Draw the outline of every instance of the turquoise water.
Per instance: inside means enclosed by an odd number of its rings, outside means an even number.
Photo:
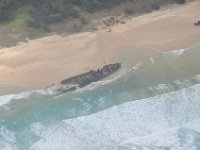
[[[5,150],[107,150],[113,149],[118,150],[196,150],[200,149],[200,73],[198,45],[188,50],[184,50],[174,51],[170,53],[152,53],[144,59],[139,61],[137,65],[133,65],[124,61],[122,70],[112,77],[103,81],[95,83],[83,89],[55,97],[50,92],[43,89],[8,95],[0,95],[0,149]]]

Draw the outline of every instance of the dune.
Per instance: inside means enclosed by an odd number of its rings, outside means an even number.
[[[101,67],[106,64],[118,61],[119,56],[123,49],[118,50],[120,46],[125,45],[136,47],[142,47],[155,50],[160,52],[178,49],[183,49],[191,46],[200,41],[200,27],[194,26],[193,21],[200,18],[200,1],[196,1],[181,6],[177,6],[143,15],[133,18],[125,24],[119,24],[112,27],[112,32],[108,33],[103,29],[97,30],[99,31],[74,34],[68,36],[54,35],[29,41],[28,43],[22,43],[17,46],[9,48],[0,48],[0,83],[29,84],[36,87],[41,87],[46,86],[72,76],[94,69]]]

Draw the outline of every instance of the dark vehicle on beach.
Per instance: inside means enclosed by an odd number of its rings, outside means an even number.
[[[200,26],[200,20],[198,20],[194,22],[195,27],[196,26]]]

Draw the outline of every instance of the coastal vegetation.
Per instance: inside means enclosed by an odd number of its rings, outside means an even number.
[[[93,20],[97,20],[100,18],[109,16],[134,15],[145,13],[155,10],[159,10],[160,6],[172,3],[179,3],[181,4],[185,2],[185,0],[144,0],[140,1],[136,0],[44,0],[0,0],[0,45],[8,46],[28,38],[35,38],[52,32],[61,33],[65,33],[78,32],[88,30],[93,30],[99,22]]]

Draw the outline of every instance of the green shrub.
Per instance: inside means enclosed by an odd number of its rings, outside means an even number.
[[[47,19],[49,23],[53,23],[60,22],[63,18],[64,17],[60,14],[59,13],[55,14],[50,14],[47,18]]]
[[[76,18],[80,17],[80,16],[77,10],[72,8],[68,10],[68,15],[73,17]]]
[[[48,24],[43,24],[42,27],[45,32],[51,32],[50,28],[49,28]]]
[[[37,28],[41,27],[41,26],[40,22],[36,21],[35,20],[31,18],[32,19],[28,19],[27,21],[27,25],[28,27]]]
[[[156,4],[152,4],[151,7],[152,10],[159,10],[160,9],[160,5]]]
[[[175,2],[179,4],[183,4],[186,3],[186,0],[175,0]]]
[[[89,24],[88,23],[88,21],[83,17],[81,17],[80,20],[83,25]]]
[[[134,14],[134,10],[130,9],[131,8],[126,8],[124,11],[124,13],[128,15],[133,14]]]

